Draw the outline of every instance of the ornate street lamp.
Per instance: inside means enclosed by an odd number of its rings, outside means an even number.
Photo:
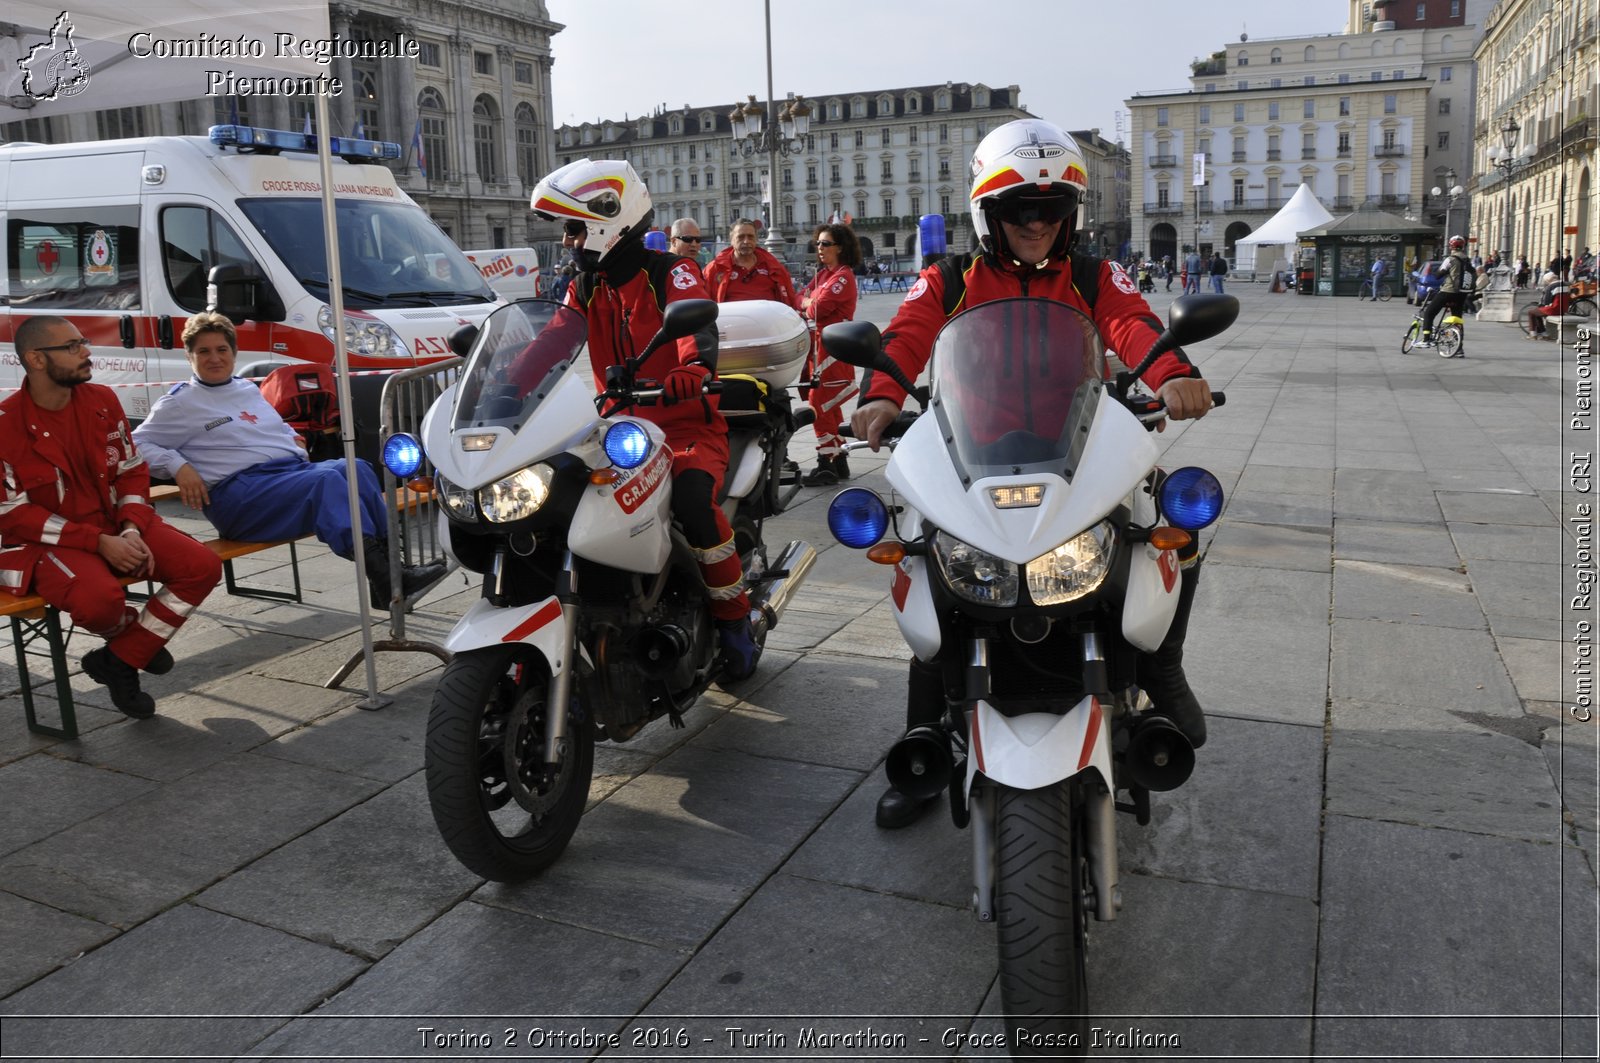
[[[1450,217],[1451,210],[1456,199],[1464,193],[1464,187],[1456,183],[1457,175],[1453,169],[1446,169],[1442,175],[1446,187],[1434,186],[1431,190],[1431,195],[1436,200],[1443,196],[1445,202],[1444,241],[1446,245],[1451,234]]]
[[[745,104],[736,106],[729,115],[734,147],[746,159],[761,153],[768,155],[768,218],[767,247],[776,253],[783,243],[777,224],[778,179],[776,166],[779,155],[797,154],[804,149],[812,109],[803,96],[791,93],[780,114],[774,101],[770,21],[770,0],[765,0],[766,68],[768,85],[765,129],[762,109],[752,93]]]
[[[1530,164],[1537,151],[1532,143],[1525,145],[1520,152],[1516,148],[1521,127],[1509,114],[1500,130],[1502,143],[1490,147],[1488,154],[1489,161],[1501,174],[1507,186],[1505,191],[1504,228],[1504,242],[1500,251],[1500,268],[1495,271],[1496,275],[1494,287],[1510,289],[1509,249],[1511,244],[1511,226],[1512,204],[1509,183],[1512,175]]]

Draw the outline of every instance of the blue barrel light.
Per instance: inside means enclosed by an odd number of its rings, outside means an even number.
[[[882,539],[888,527],[889,517],[886,505],[875,492],[862,488],[850,488],[841,492],[830,502],[827,515],[829,529],[838,541],[850,548],[862,549],[872,546]]]
[[[931,254],[945,254],[947,250],[947,236],[944,216],[940,214],[925,214],[919,218],[919,235],[921,243],[920,253],[925,256]]]
[[[645,232],[643,240],[646,249],[664,252],[668,250],[668,234],[660,229],[652,229]]]
[[[613,424],[606,432],[603,442],[603,448],[615,467],[632,470],[644,462],[651,449],[649,436],[638,423],[624,420]]]
[[[418,440],[408,433],[396,433],[386,439],[382,452],[382,463],[398,479],[403,481],[414,475],[421,466],[423,458],[423,450]]]
[[[1207,470],[1191,465],[1172,471],[1163,481],[1159,491],[1159,502],[1161,510],[1173,526],[1190,531],[1196,531],[1210,525],[1220,516],[1224,501],[1223,490],[1217,478]]]

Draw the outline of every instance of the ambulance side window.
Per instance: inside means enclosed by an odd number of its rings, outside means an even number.
[[[210,270],[217,265],[240,264],[252,273],[261,273],[251,255],[229,225],[216,211],[201,206],[172,206],[161,210],[162,261],[168,287],[175,302],[190,313],[206,310],[206,291]]]
[[[140,306],[138,206],[59,210],[41,209],[14,212],[6,226],[9,296],[11,305],[38,310],[135,310]]]

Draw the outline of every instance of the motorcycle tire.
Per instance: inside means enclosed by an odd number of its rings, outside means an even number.
[[[1035,791],[996,787],[996,913],[1002,1005],[1013,1057],[1087,1055],[1089,1029],[1087,981],[1085,963],[1087,928],[1085,834],[1072,784],[1068,781]]]
[[[585,809],[593,770],[593,732],[584,720],[569,720],[568,747],[556,780],[542,792],[536,792],[536,772],[542,770],[543,721],[549,676],[545,665],[525,647],[505,646],[459,652],[444,669],[431,706],[425,745],[425,773],[432,816],[448,848],[466,868],[487,879],[503,883],[523,880],[551,865],[566,848]],[[528,752],[512,758],[522,789],[540,809],[532,812],[518,802],[507,768],[505,742],[508,729],[514,732],[515,749]]]

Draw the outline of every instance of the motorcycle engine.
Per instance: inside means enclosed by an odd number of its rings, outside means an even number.
[[[589,644],[596,671],[583,679],[585,701],[611,741],[625,741],[652,719],[687,709],[703,685],[699,680],[710,664],[717,644],[711,622],[703,606],[689,595],[668,591],[648,616],[621,623],[602,621],[594,624]]]

